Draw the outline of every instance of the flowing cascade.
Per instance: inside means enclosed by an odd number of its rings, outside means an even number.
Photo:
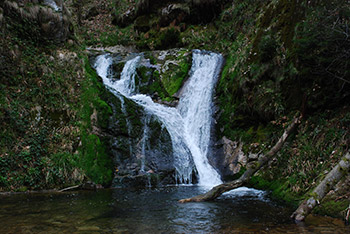
[[[213,90],[221,68],[223,59],[221,55],[209,52],[194,50],[193,56],[192,66],[189,79],[186,83],[177,108],[170,107],[156,103],[149,96],[137,93],[135,82],[136,69],[140,62],[142,54],[126,62],[119,80],[113,81],[112,73],[110,68],[113,62],[113,58],[108,54],[98,56],[95,63],[95,68],[99,76],[101,76],[106,87],[121,100],[122,106],[124,110],[124,104],[123,99],[127,98],[142,106],[147,114],[156,116],[169,133],[172,141],[174,164],[176,171],[177,182],[182,183],[192,183],[193,172],[197,171],[199,185],[212,186],[222,183],[219,175],[215,169],[210,165],[207,157],[210,140],[210,129],[212,122],[212,102]],[[144,126],[144,134],[146,134],[148,126]],[[146,135],[142,139],[147,140]],[[143,147],[147,143],[143,142]]]
[[[193,58],[190,78],[186,85],[183,93],[180,98],[178,109],[183,119],[184,125],[184,136],[189,147],[199,175],[199,185],[216,185],[222,183],[219,175],[209,163],[207,158],[210,139],[210,130],[212,118],[212,99],[214,87],[218,77],[222,63],[222,56],[218,54],[196,50],[193,54]]]

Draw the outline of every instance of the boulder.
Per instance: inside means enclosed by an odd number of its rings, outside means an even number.
[[[233,141],[225,137],[222,138],[222,139],[218,141],[215,145],[218,150],[216,151],[216,155],[220,155],[220,158],[218,164],[219,169],[224,178],[226,177],[230,177],[240,172],[241,167],[244,166],[243,167],[247,165],[248,159],[247,157],[242,150],[243,144],[242,142]]]

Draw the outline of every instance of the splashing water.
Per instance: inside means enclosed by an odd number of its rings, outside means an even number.
[[[154,102],[149,96],[135,93],[135,81],[136,69],[140,62],[142,56],[138,56],[126,62],[122,72],[120,80],[113,82],[110,78],[110,67],[113,61],[110,55],[106,54],[98,56],[95,63],[95,67],[98,75],[102,77],[104,84],[119,98],[127,98],[144,107],[147,114],[154,115],[161,121],[163,125],[168,131],[172,141],[174,164],[176,172],[177,181],[181,183],[192,183],[192,175],[195,169],[198,173],[199,185],[208,186],[213,186],[222,183],[219,175],[215,169],[210,165],[207,157],[210,140],[210,133],[212,110],[212,101],[213,91],[222,63],[222,56],[214,53],[195,50],[193,54],[192,66],[189,79],[186,84],[181,96],[179,104],[177,108],[165,106]],[[194,169],[193,161],[195,165]]]

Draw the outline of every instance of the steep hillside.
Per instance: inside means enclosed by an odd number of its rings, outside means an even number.
[[[105,103],[99,99],[101,87],[97,80],[96,74],[89,66],[87,56],[77,44],[69,11],[64,7],[59,9],[37,1],[0,1],[0,8],[1,15],[0,78],[1,89],[0,100],[0,116],[1,122],[0,129],[0,184],[1,190],[17,190],[38,189],[58,187],[83,181],[87,177],[98,183],[108,184],[111,180],[112,172],[111,159],[105,156],[103,144],[92,130],[93,125],[99,126],[97,115],[91,117],[96,110],[102,114],[109,110]]]

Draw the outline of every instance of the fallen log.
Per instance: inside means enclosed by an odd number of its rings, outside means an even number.
[[[213,200],[222,195],[223,193],[242,186],[246,184],[254,174],[270,160],[282,147],[286,141],[288,137],[296,128],[300,122],[302,116],[294,118],[292,122],[287,128],[276,144],[272,147],[270,151],[264,155],[260,156],[257,162],[249,164],[247,169],[244,173],[239,179],[216,186],[206,193],[190,198],[179,200],[180,203],[193,202],[197,202]]]
[[[345,174],[349,173],[350,165],[350,153],[348,152],[342,159],[327,175],[321,182],[313,191],[309,197],[303,201],[296,211],[292,214],[291,218],[298,222],[304,221],[308,214],[310,214],[313,209],[318,205],[320,200],[322,200],[325,196],[339,181]]]

